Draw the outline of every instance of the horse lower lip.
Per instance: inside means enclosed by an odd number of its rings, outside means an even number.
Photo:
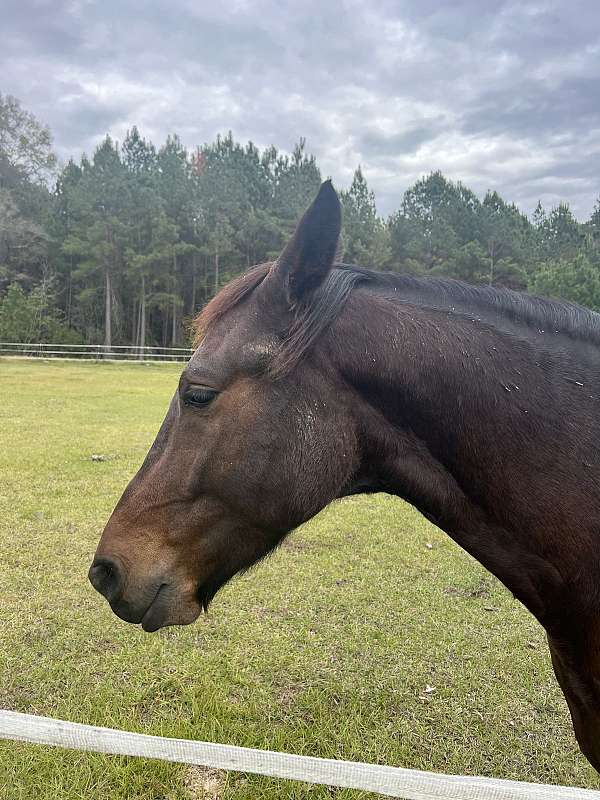
[[[168,585],[163,583],[160,586],[153,600],[144,614],[141,620],[141,625],[144,631],[149,632],[153,632],[157,630],[162,626],[160,609],[157,607],[159,598],[163,589]]]

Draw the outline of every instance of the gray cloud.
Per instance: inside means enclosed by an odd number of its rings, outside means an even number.
[[[14,94],[53,130],[56,148],[62,158],[89,152],[107,132],[120,140],[134,123],[157,143],[176,131],[190,148],[232,128],[236,138],[288,149],[303,135],[325,173],[345,187],[359,162],[376,194],[381,213],[396,209],[406,186],[436,168],[482,193],[492,187],[530,212],[539,199],[549,205],[566,199],[581,218],[588,216],[600,191],[600,17],[595,0],[520,2],[449,0],[349,0],[326,3],[308,0],[300,6],[265,0],[230,0],[210,5],[191,0],[143,4],[130,0],[21,0],[4,0],[2,18],[1,91]]]

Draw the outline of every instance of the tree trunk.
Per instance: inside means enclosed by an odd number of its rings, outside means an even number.
[[[132,321],[131,340],[133,347],[136,347],[139,336],[139,311],[137,299],[134,297],[132,301]]]
[[[146,307],[145,284],[145,276],[142,274],[142,281],[140,305],[140,328],[139,345],[143,355],[143,351],[145,347],[146,319]]]
[[[219,253],[218,248],[215,251],[215,287],[214,292],[215,296],[218,292],[219,284]]]
[[[69,270],[68,279],[68,288],[67,303],[66,314],[67,324],[70,328],[71,322],[72,296],[72,256],[71,258],[71,266]]]
[[[177,343],[177,299],[175,293],[173,293],[172,298],[172,315],[171,338],[171,346],[175,347]]]
[[[162,327],[162,338],[161,343],[163,347],[167,347],[168,335],[168,331],[169,313],[168,306],[165,304],[163,312]]]
[[[112,291],[111,282],[110,271],[107,266],[105,269],[105,338],[104,342],[106,351],[109,351],[112,346],[112,330],[111,326],[112,306],[112,299],[111,295]]]
[[[177,340],[177,298],[176,294],[177,288],[177,258],[175,252],[173,255],[173,276],[172,299],[172,317],[171,340],[171,346],[175,348]]]

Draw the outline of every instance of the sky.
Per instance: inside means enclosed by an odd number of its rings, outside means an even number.
[[[386,216],[399,207],[404,190],[422,176],[439,169],[452,180],[460,180],[481,196],[491,188],[529,214],[540,199],[546,208],[566,200],[580,220],[588,218],[600,193],[600,6],[597,0],[497,2],[493,0],[360,0],[305,0],[301,3],[266,0],[1,0],[0,45],[0,92],[13,95],[52,130],[56,152],[62,160],[90,152],[107,133],[120,141],[134,124],[157,145],[174,132],[191,148],[230,130],[238,140],[290,151],[301,136],[306,138],[307,150],[315,154],[324,177],[332,177],[337,188],[347,188],[359,163],[376,197],[378,211]]]

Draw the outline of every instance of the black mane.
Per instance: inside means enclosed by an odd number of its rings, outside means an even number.
[[[336,264],[307,304],[295,309],[295,320],[272,367],[272,374],[284,375],[295,367],[320,336],[336,319],[353,289],[362,286],[394,298],[395,302],[412,304],[489,323],[501,329],[528,329],[539,334],[547,333],[566,336],[573,340],[600,346],[600,314],[570,302],[537,297],[503,288],[470,285],[460,281],[446,278],[416,276],[376,271],[343,263]],[[253,268],[234,280],[213,299],[194,322],[197,346],[208,327],[256,289],[268,275],[272,264],[264,264]]]
[[[341,264],[338,272],[348,271],[362,277],[372,285],[393,292],[398,301],[416,302],[432,309],[443,310],[476,318],[489,319],[491,311],[495,321],[500,317],[504,317],[515,323],[533,328],[537,331],[563,334],[577,340],[600,344],[600,314],[568,301],[551,299],[491,286],[475,286],[454,279],[434,277],[425,277],[372,271],[351,265]]]
[[[375,271],[349,264],[341,263],[336,265],[305,307],[297,309],[296,320],[273,366],[272,373],[281,375],[291,371],[320,336],[338,316],[352,290],[362,285],[394,297],[395,302],[416,304],[424,307],[489,323],[501,329],[527,328],[536,333],[562,334],[574,340],[600,345],[600,314],[567,301],[553,300],[490,286],[473,286],[454,279],[405,275]]]

